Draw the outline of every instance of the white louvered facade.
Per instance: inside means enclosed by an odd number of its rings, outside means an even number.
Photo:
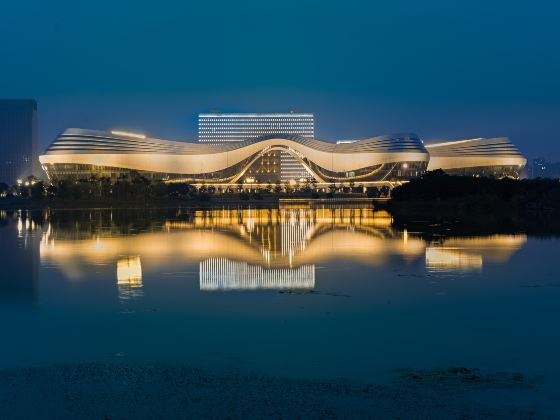
[[[93,175],[99,178],[117,178],[132,171],[153,179],[174,180],[191,183],[210,182],[235,184],[242,179],[258,160],[273,152],[285,152],[298,161],[314,179],[320,182],[339,182],[402,181],[421,176],[427,167],[429,156],[418,136],[408,133],[374,137],[348,144],[336,144],[297,135],[268,135],[242,141],[228,142],[216,145],[163,140],[137,134],[76,129],[68,129],[57,137],[40,158],[41,165],[52,181],[64,179],[87,179]]]
[[[521,170],[526,166],[526,159],[506,136],[496,138],[477,138],[435,142],[424,145],[430,154],[428,170],[435,170],[440,169],[451,175],[480,176],[486,176],[498,178],[508,177],[519,178]]]

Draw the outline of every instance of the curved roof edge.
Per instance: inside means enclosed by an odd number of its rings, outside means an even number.
[[[398,146],[395,140],[406,139],[411,141],[410,146],[422,152],[428,153],[418,136],[413,133],[398,133],[371,137],[349,143],[337,143],[313,138],[313,139],[300,136],[280,133],[276,134],[269,134],[258,137],[237,142],[227,142],[215,144],[187,141],[169,140],[152,137],[143,134],[118,130],[106,131],[77,128],[67,128],[45,149],[45,154],[56,153],[55,147],[58,142],[70,137],[86,137],[100,140],[105,139],[143,143],[154,143],[164,146],[169,146],[175,151],[179,148],[188,148],[190,153],[200,150],[200,153],[216,153],[234,150],[266,140],[275,139],[281,139],[290,140],[324,152],[339,153],[352,153],[358,151],[363,151],[364,146],[377,144],[381,147],[386,146],[388,142],[394,141],[393,146]]]

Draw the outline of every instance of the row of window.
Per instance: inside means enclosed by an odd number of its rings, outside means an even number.
[[[300,135],[306,135],[311,136],[314,134],[304,131],[299,132],[291,129],[289,133],[284,133],[276,131],[263,132],[257,133],[234,133],[236,134],[228,133],[213,132],[209,133],[200,133],[198,137],[205,138],[222,138],[220,137],[229,138],[239,138],[246,139],[251,138],[258,137],[265,134],[277,134]]]
[[[247,130],[239,129],[232,129],[210,128],[203,130],[199,130],[199,134],[204,134],[216,132],[222,132],[228,134],[236,134],[251,133],[255,134],[264,133],[273,133],[278,132],[278,129],[273,127],[268,127],[263,129],[245,129]],[[313,133],[315,131],[311,129],[288,127],[288,131]]]
[[[199,127],[198,132],[202,132],[210,130],[231,131],[231,130],[242,131],[251,131],[255,132],[265,130],[276,130],[280,129],[291,130],[295,129],[300,130],[314,131],[314,126],[312,125],[307,126],[291,125],[280,125],[246,126],[239,125],[235,126],[226,126],[215,125],[209,126]]]
[[[206,123],[197,124],[199,128],[208,127],[275,127],[273,126],[280,127],[313,127],[316,125],[312,123],[275,123],[263,124],[241,123],[224,124]]]
[[[201,117],[199,119],[199,123],[202,122],[302,122],[300,121],[308,122],[312,122],[315,120],[312,118],[209,118]]]

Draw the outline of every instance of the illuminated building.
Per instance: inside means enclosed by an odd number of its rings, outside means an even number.
[[[215,183],[234,184],[240,182],[261,182],[256,175],[248,175],[260,159],[275,151],[285,152],[300,163],[311,177],[320,183],[405,181],[422,175],[428,165],[429,155],[419,138],[413,134],[374,137],[350,143],[335,144],[297,135],[269,135],[253,139],[219,144],[192,143],[161,140],[135,133],[117,132],[105,132],[77,129],[68,129],[57,138],[40,158],[41,164],[51,181],[88,179],[93,176],[115,179],[132,171],[150,178],[193,183]]]
[[[483,176],[499,178],[507,177],[518,178],[527,161],[507,138],[480,138],[433,143],[425,145],[412,133],[373,137],[362,140],[344,140],[332,143],[298,135],[270,134],[242,141],[237,138],[217,144],[206,141],[194,143],[163,140],[149,137],[142,134],[119,131],[105,132],[69,128],[53,142],[39,159],[50,181],[88,179],[92,177],[116,179],[134,172],[153,180],[199,184],[269,184],[277,181],[283,154],[288,155],[306,170],[307,178],[319,183],[338,183],[401,182],[420,177],[427,170],[441,169],[450,175]]]
[[[0,100],[0,181],[14,186],[18,181],[26,178],[31,175],[39,175],[37,166],[37,104],[35,100]]]
[[[310,113],[292,113],[209,113],[199,114],[198,123],[198,138],[200,143],[218,144],[243,141],[269,135],[286,135],[314,139],[314,115]],[[310,175],[298,160],[294,158],[291,154],[281,150],[270,150],[259,159],[247,170],[247,175],[256,179],[260,182],[273,182],[277,181],[286,182],[303,179],[310,179]]]
[[[450,175],[481,176],[500,178],[508,177],[519,178],[520,174],[526,163],[526,159],[506,136],[498,138],[477,138],[439,142],[424,145],[430,154],[428,170],[434,170],[441,169]]]

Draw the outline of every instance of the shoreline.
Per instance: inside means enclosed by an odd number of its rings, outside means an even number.
[[[188,200],[174,199],[154,200],[72,200],[44,199],[40,200],[26,199],[0,199],[0,210],[27,210],[66,209],[72,210],[87,209],[104,209],[113,208],[117,209],[138,208],[209,208],[224,205],[233,205],[237,206],[248,205],[257,207],[284,204],[290,205],[297,204],[374,204],[381,207],[386,203],[387,199],[381,200],[355,195],[347,196],[343,195],[330,198],[321,197],[315,198],[309,196],[269,195],[265,195],[260,199],[252,198],[245,200],[238,197],[216,196],[209,200],[198,200],[194,199]]]

